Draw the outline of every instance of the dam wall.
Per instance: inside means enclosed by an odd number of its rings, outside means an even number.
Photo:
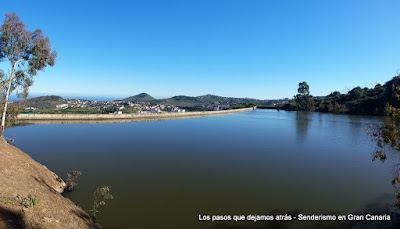
[[[146,113],[124,114],[20,114],[17,116],[18,120],[32,122],[37,123],[34,121],[106,121],[115,122],[138,121],[163,120],[175,119],[196,118],[203,117],[224,115],[233,114],[246,111],[255,110],[257,107],[252,107],[250,108],[246,108],[230,110],[214,111],[207,111],[185,112],[174,112],[152,113]]]

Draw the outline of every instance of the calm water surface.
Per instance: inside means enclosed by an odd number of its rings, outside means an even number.
[[[258,214],[298,212],[319,214],[324,213],[346,214],[365,211],[372,206],[386,209],[394,200],[394,192],[391,183],[393,166],[398,158],[390,153],[388,162],[371,162],[371,154],[374,147],[364,130],[369,124],[382,122],[382,117],[353,116],[300,112],[290,112],[270,110],[259,110],[230,115],[194,119],[108,124],[54,124],[32,125],[7,129],[6,137],[15,133],[15,145],[65,179],[70,170],[81,170],[84,174],[78,179],[79,189],[67,196],[87,211],[91,207],[94,188],[104,183],[110,186],[115,199],[99,210],[98,221],[106,228],[208,228],[215,226],[215,222],[198,221],[198,214]]]

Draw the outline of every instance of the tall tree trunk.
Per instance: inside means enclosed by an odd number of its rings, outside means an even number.
[[[5,128],[5,123],[7,111],[9,96],[11,89],[11,83],[13,82],[10,82],[8,86],[4,103],[4,108],[1,121],[0,137],[3,137]],[[10,78],[11,80],[14,74],[15,66],[16,65],[13,65],[12,74],[11,74]]]

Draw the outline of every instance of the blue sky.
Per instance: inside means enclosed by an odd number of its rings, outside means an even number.
[[[144,92],[159,98],[180,95],[194,96],[212,94],[224,96],[266,99],[291,97],[297,93],[297,86],[300,81],[308,81],[312,95],[326,95],[335,90],[343,92],[356,86],[369,87],[390,80],[400,68],[400,1],[392,0],[353,0],[299,1],[277,0],[247,1],[230,0],[138,1],[38,1],[1,2],[0,13],[3,19],[6,12],[15,12],[31,31],[39,27],[50,39],[53,47],[59,55],[55,66],[39,73],[31,90],[31,94],[48,94],[81,96],[124,97]]]

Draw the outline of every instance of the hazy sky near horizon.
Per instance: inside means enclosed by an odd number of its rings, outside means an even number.
[[[298,82],[307,81],[312,95],[326,95],[335,90],[343,92],[356,86],[367,87],[390,80],[400,68],[400,1],[392,0],[342,0],[316,1],[262,0],[242,1],[236,0],[150,1],[23,1],[5,1],[0,5],[1,24],[6,12],[15,12],[31,31],[39,27],[50,39],[53,47],[58,53],[56,65],[39,73],[31,90],[31,94],[42,94],[125,97],[144,92],[159,98],[177,95],[197,96],[207,94],[235,97],[247,97],[265,99],[292,97],[297,92]]]

